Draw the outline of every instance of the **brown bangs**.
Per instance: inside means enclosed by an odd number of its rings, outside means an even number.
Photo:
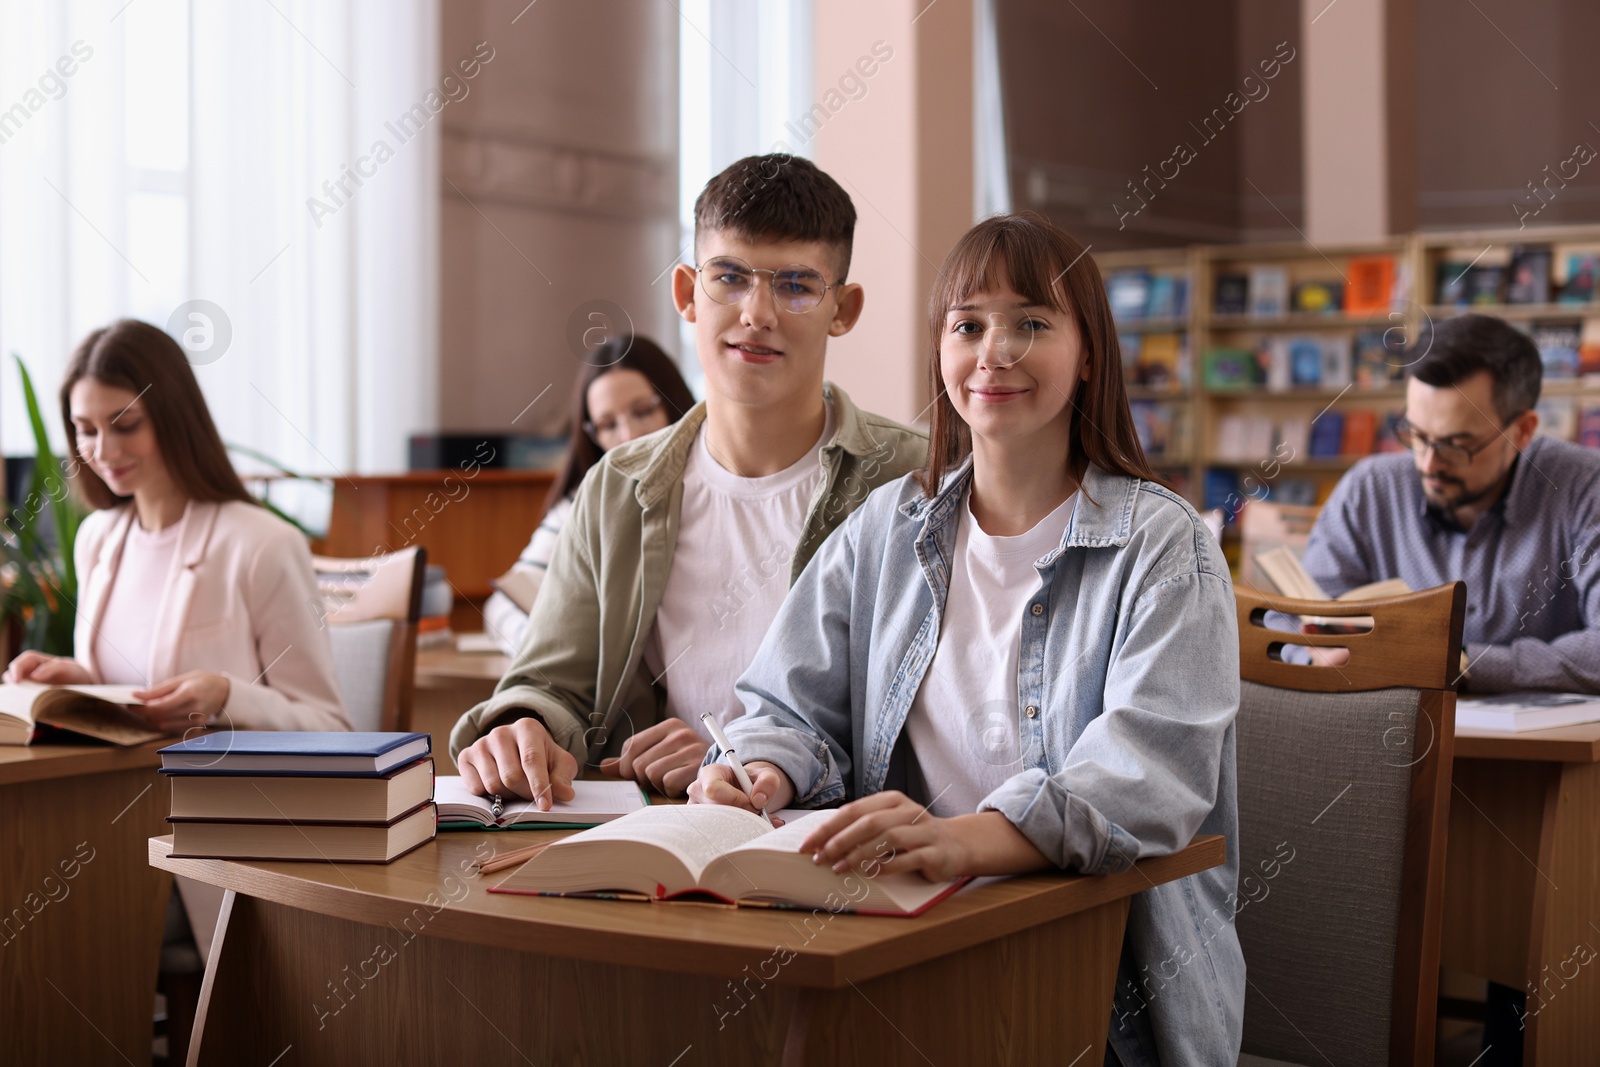
[[[929,388],[934,400],[930,422],[928,461],[917,477],[927,497],[935,495],[946,471],[960,464],[971,450],[970,432],[944,391],[938,360],[944,320],[948,310],[1004,283],[1031,302],[1072,316],[1077,325],[1090,373],[1074,393],[1068,464],[1079,481],[1089,461],[1109,472],[1157,482],[1139,442],[1127,400],[1118,342],[1100,270],[1081,243],[1037,214],[1026,212],[991,217],[969,230],[948,254],[936,281],[929,306]]]

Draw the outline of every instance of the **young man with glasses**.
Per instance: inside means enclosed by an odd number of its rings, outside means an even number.
[[[832,530],[875,488],[922,466],[926,435],[855,408],[843,391],[822,379],[827,340],[850,331],[864,306],[861,285],[846,282],[856,212],[837,182],[802,158],[778,154],[742,159],[710,181],[696,202],[695,265],[679,265],[672,276],[674,305],[694,330],[707,398],[668,430],[611,449],[585,480],[533,608],[520,653],[490,699],[463,715],[451,735],[451,750],[467,786],[480,793],[534,798],[542,809],[570,796],[580,762],[675,795],[694,781],[710,740],[699,717],[708,711],[724,723],[742,713],[733,684],[751,661],[791,582]]]
[[[1302,563],[1331,596],[1372,581],[1399,577],[1415,590],[1459,579],[1468,583],[1462,687],[1479,693],[1531,689],[1600,692],[1600,452],[1535,434],[1542,370],[1539,353],[1529,338],[1501,319],[1470,313],[1439,323],[1409,375],[1405,415],[1396,434],[1412,454],[1371,457],[1356,465],[1334,489],[1314,528]]]

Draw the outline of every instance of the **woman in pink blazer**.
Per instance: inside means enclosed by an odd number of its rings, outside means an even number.
[[[300,532],[255,503],[233,469],[184,351],[163,331],[140,321],[122,320],[91,333],[75,352],[59,394],[72,460],[69,473],[80,495],[96,510],[80,527],[74,555],[80,589],[72,659],[25,651],[11,663],[4,680],[64,684],[132,684],[141,687],[142,711],[154,728],[176,734],[200,724],[243,729],[347,730],[308,548]]]

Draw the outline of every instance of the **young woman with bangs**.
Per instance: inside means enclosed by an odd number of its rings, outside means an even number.
[[[692,801],[768,807],[842,805],[811,832],[802,849],[840,872],[863,864],[940,879],[1058,869],[1094,874],[1123,870],[1138,859],[1182,850],[1196,834],[1223,834],[1229,845],[1226,865],[1142,892],[1132,902],[1109,1034],[1108,1064],[1233,1064],[1239,1052],[1245,969],[1231,920],[1238,872],[1233,726],[1239,695],[1236,619],[1228,567],[1192,507],[1155,479],[1136,439],[1105,287],[1080,243],[1036,215],[990,218],[965,234],[946,260],[930,304],[930,384],[935,400],[926,468],[878,490],[833,534],[797,581],[737,690],[747,714],[725,727],[754,781],[747,797],[724,761],[707,762],[691,791]]]

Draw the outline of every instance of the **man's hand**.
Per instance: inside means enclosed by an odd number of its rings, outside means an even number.
[[[37,651],[29,650],[21,653],[10,664],[3,677],[5,683],[31,682],[50,685],[69,685],[92,684],[93,679],[85,668],[73,658],[52,656]]]
[[[576,758],[555,742],[541,721],[529,717],[495,728],[461,752],[456,764],[466,786],[474,794],[512,796],[533,800],[540,811],[549,811],[554,801],[569,801],[575,796],[572,782],[578,771]]]
[[[133,692],[134,697],[145,702],[130,709],[144,717],[153,729],[169,734],[179,734],[192,727],[203,727],[209,724],[226,704],[232,686],[228,677],[219,673],[195,671],[174,677],[148,689]]]
[[[690,803],[724,804],[759,813],[760,808],[765,807],[775,810],[788,806],[795,793],[793,784],[785,772],[773,764],[763,761],[752,761],[744,766],[753,786],[753,796],[747,795],[739,784],[730,765],[718,762],[700,768],[698,776],[689,789]]]
[[[674,718],[667,718],[629,737],[623,744],[620,757],[603,760],[599,768],[605,774],[632,779],[667,796],[680,796],[695,779],[709,744],[687,722]]]

